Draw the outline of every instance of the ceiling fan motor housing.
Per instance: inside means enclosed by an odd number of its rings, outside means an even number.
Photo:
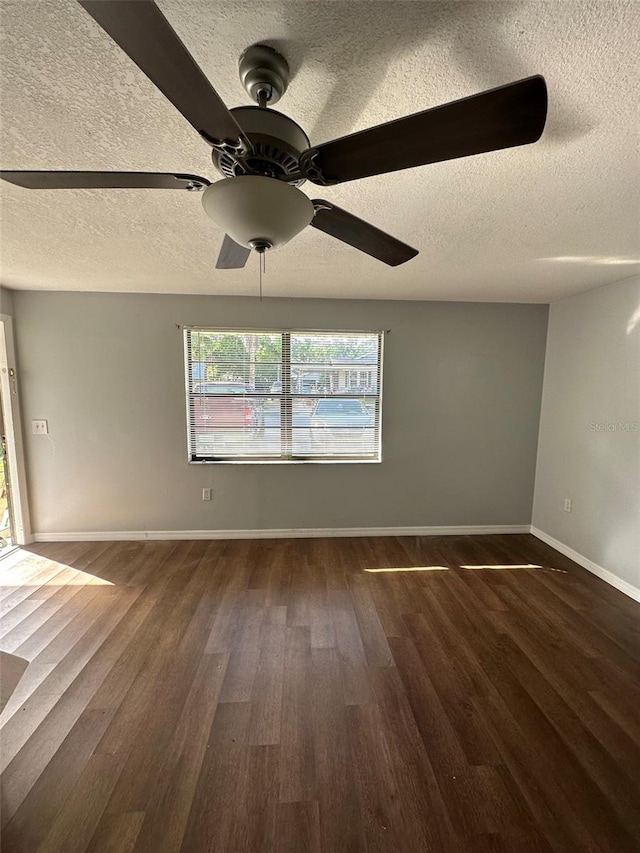
[[[246,159],[248,168],[255,174],[287,180],[288,175],[299,174],[299,157],[302,152],[310,147],[310,141],[303,129],[294,121],[280,112],[255,106],[241,106],[229,110],[253,145],[253,153]],[[213,163],[224,177],[236,177],[247,173],[240,162],[228,153],[213,149],[212,154]],[[290,181],[295,187],[304,184],[304,178]]]

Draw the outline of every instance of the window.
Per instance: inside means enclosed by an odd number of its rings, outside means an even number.
[[[191,328],[185,330],[185,345],[189,460],[193,462],[256,461],[380,461],[382,335],[378,332],[264,331]]]

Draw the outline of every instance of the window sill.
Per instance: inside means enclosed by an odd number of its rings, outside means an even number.
[[[299,465],[309,464],[314,465],[345,464],[349,465],[358,464],[379,464],[383,461],[380,457],[375,459],[294,459],[290,460],[284,459],[217,459],[187,460],[188,464],[197,466],[204,465]]]

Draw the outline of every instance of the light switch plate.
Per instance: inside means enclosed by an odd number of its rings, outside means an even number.
[[[44,435],[48,434],[48,420],[37,420],[33,419],[31,423],[32,423],[32,433],[36,435]]]

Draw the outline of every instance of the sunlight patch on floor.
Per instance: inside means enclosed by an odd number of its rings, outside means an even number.
[[[527,569],[539,569],[545,571],[549,571],[563,573],[568,573],[564,570],[543,566],[536,564],[488,564],[484,565],[479,564],[475,565],[461,565],[460,568],[470,570],[483,570],[481,569],[498,570]]]
[[[66,576],[64,580],[58,581],[58,575],[54,576],[51,580],[47,581],[46,585],[50,586],[55,585],[67,586],[80,585],[104,585],[113,586],[114,584],[107,580],[83,571],[64,566],[64,564],[59,564],[66,568],[70,568],[74,571],[74,575],[70,577]]]
[[[1,564],[0,573],[0,586],[10,587],[29,586],[39,587],[43,586],[92,585],[104,585],[113,586],[113,583],[105,579],[51,559],[38,557],[38,563],[33,563],[34,553],[20,549],[11,555],[12,559],[7,566]],[[49,576],[47,580],[37,575],[46,571]]]
[[[389,568],[370,568],[364,569],[365,572],[372,573],[385,573],[408,572],[444,571],[449,571],[449,568],[444,566],[429,566],[427,567],[411,567]]]
[[[461,565],[460,568],[467,569],[493,569],[497,570],[512,569],[536,569],[543,568],[539,565],[535,564],[477,564],[475,565]]]

